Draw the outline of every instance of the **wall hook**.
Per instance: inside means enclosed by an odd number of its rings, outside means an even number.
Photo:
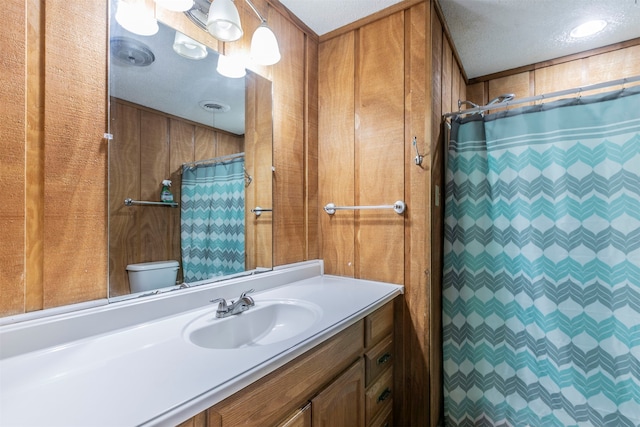
[[[421,166],[424,158],[424,156],[420,154],[417,145],[417,138],[418,137],[414,136],[413,141],[413,145],[415,148],[416,152],[416,156],[414,160],[416,165],[419,166]]]

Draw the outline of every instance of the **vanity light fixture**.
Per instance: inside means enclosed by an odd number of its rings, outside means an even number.
[[[607,22],[603,20],[591,20],[579,25],[571,30],[570,36],[574,38],[581,38],[590,36],[595,34],[603,30],[606,26]]]
[[[232,0],[213,0],[210,6],[206,25],[207,29],[211,35],[219,40],[226,42],[230,42],[238,40],[243,34],[238,11]],[[253,34],[251,44],[251,52],[250,56],[255,63],[261,65],[272,65],[278,62],[281,57],[276,37],[272,30],[268,27],[266,19],[261,15],[250,0],[245,0],[261,21],[260,25]]]
[[[193,5],[193,0],[155,0],[156,4],[157,4],[163,8],[172,11],[179,12],[183,12],[189,10]]]
[[[244,65],[242,61],[237,57],[233,57],[226,55],[220,54],[218,57],[218,63],[216,69],[218,73],[226,77],[233,78],[240,78],[246,76],[246,70]]]
[[[131,0],[127,1],[123,0],[119,0],[117,6],[115,17],[116,21],[126,30],[133,33],[144,36],[150,36],[155,34],[158,32],[159,28],[157,21],[153,15],[153,12],[145,6],[144,1]]]
[[[180,32],[176,30],[173,46],[174,51],[180,55],[186,58],[195,60],[199,60],[204,58],[208,55],[207,48],[202,44]]]

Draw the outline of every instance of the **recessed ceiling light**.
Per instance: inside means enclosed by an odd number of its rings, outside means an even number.
[[[606,26],[607,22],[603,20],[591,20],[593,21],[588,21],[576,27],[571,31],[570,36],[576,38],[580,38],[590,36],[599,32],[603,30]]]

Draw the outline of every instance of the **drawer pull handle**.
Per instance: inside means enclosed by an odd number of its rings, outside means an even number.
[[[386,353],[377,359],[377,365],[381,365],[384,364],[390,360],[392,356],[388,351],[387,353]]]
[[[383,427],[390,427],[390,426],[389,422],[386,422]]]
[[[379,403],[385,401],[391,394],[392,393],[389,387],[388,387],[378,396],[377,401]]]

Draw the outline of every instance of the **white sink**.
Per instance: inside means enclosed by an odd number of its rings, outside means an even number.
[[[187,340],[198,346],[213,349],[236,349],[244,347],[263,346],[278,343],[302,334],[318,322],[321,317],[322,311],[318,305],[302,300],[256,300],[256,305],[243,313],[225,318],[215,318],[216,307],[212,306],[210,312],[196,319],[188,324],[184,331],[184,335]]]

